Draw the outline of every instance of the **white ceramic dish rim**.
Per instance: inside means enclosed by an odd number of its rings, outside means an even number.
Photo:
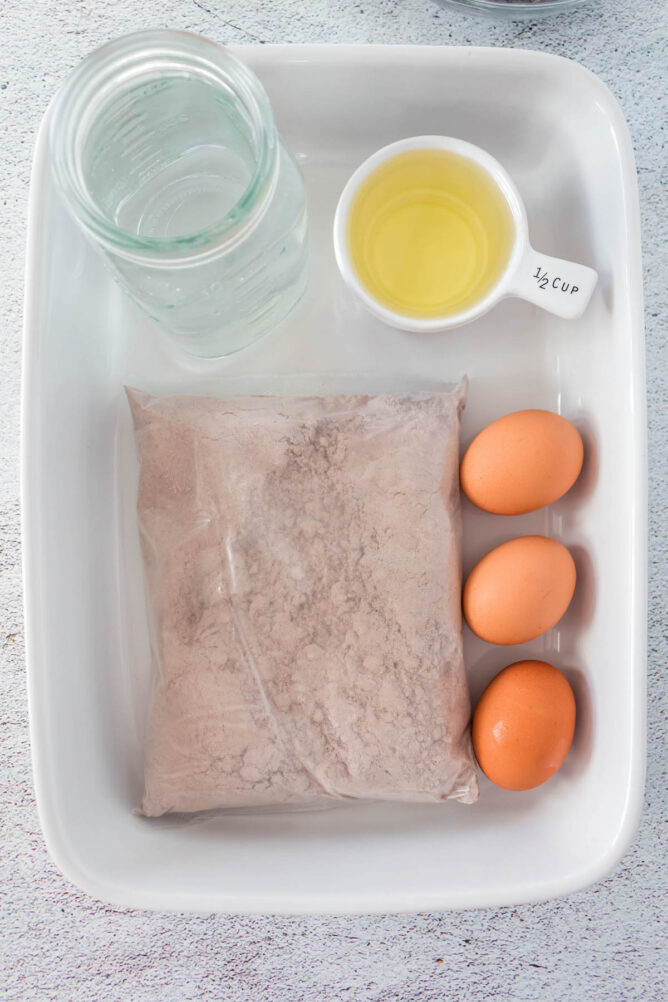
[[[512,54],[528,63],[550,61],[567,65],[569,74],[577,74],[596,92],[614,127],[624,185],[625,225],[628,238],[627,279],[636,294],[630,303],[633,370],[629,375],[634,417],[634,498],[632,512],[633,563],[629,612],[633,642],[633,731],[636,736],[622,820],[606,852],[585,866],[573,870],[568,876],[537,883],[521,901],[541,901],[573,892],[604,877],[620,860],[632,840],[640,818],[644,790],[645,750],[647,523],[647,484],[644,343],[640,227],[634,157],[626,122],[617,101],[599,78],[578,64],[559,56],[514,49]],[[34,781],[39,818],[49,852],[67,879],[88,893],[118,906],[203,911],[202,897],[181,893],[178,902],[170,905],[164,897],[149,893],[136,893],[131,901],[113,884],[88,871],[74,855],[52,805],[42,719],[46,710],[40,695],[40,675],[37,666],[45,662],[46,640],[41,629],[39,564],[33,532],[37,502],[32,488],[36,449],[32,448],[37,423],[39,386],[31,376],[35,366],[35,338],[31,335],[38,321],[38,304],[30,278],[38,271],[46,163],[44,153],[48,121],[48,110],[37,135],[30,188],[24,314],[21,415],[21,496],[23,573],[27,680]],[[279,903],[271,892],[240,901],[238,897],[218,894],[216,906],[205,910],[282,914],[373,913],[480,907],[519,903],[512,887],[500,887],[491,895],[475,889],[445,898],[440,887],[431,894],[397,896],[390,887],[385,895],[319,899],[304,894]],[[421,61],[442,59],[442,47],[431,46],[278,45],[252,49],[255,66],[264,59],[322,54],[342,59],[386,60],[389,56],[405,66],[418,51]],[[508,50],[451,47],[451,54],[483,52],[493,61],[510,57]],[[232,49],[244,59],[244,46]]]

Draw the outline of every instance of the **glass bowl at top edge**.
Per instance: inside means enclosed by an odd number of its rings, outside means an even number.
[[[593,0],[434,0],[439,6],[477,15],[508,20],[531,19],[570,11]]]

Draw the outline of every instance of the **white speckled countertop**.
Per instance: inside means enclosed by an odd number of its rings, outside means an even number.
[[[0,996],[14,1002],[45,999],[66,1002],[214,1002],[335,1002],[435,1002],[439,1000],[542,1000],[626,1002],[667,998],[666,765],[666,518],[667,442],[666,288],[667,262],[665,107],[668,12],[665,0],[597,0],[577,12],[534,22],[494,22],[439,8],[428,0],[162,0],[0,0],[0,212],[0,642],[2,646],[0,812],[3,839],[0,857]],[[626,857],[606,880],[572,897],[541,905],[451,914],[345,918],[200,917],[118,910],[96,902],[67,883],[47,856],[36,815],[30,765],[22,618],[18,467],[19,445],[19,398],[25,223],[32,146],[37,126],[53,92],[80,58],[110,37],[144,27],[175,27],[204,33],[222,42],[396,42],[517,46],[559,53],[581,61],[607,83],[621,103],[629,123],[638,163],[644,244],[650,453],[650,560],[648,768],[644,813],[639,831]]]

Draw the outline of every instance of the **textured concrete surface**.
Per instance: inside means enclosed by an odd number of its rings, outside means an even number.
[[[534,23],[490,22],[436,7],[430,0],[162,0],[1,0],[0,13],[0,641],[2,645],[0,787],[0,996],[12,1000],[178,1002],[182,1000],[423,1002],[500,999],[621,1002],[667,998],[665,849],[666,787],[666,508],[666,232],[665,169],[666,9],[665,0],[599,0],[572,14]],[[644,235],[650,453],[649,755],[645,808],[637,838],[616,871],[593,888],[547,905],[452,914],[363,918],[283,919],[184,916],[126,911],[103,906],[67,884],[47,856],[37,820],[30,767],[22,625],[18,483],[18,443],[24,232],[33,136],[50,97],[69,70],[93,47],[122,32],[150,26],[188,28],[228,42],[397,42],[520,46],[559,53],[578,59],[604,79],[619,99],[630,124],[638,161]]]

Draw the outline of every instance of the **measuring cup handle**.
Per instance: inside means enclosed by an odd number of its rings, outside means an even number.
[[[531,302],[556,315],[566,319],[573,319],[582,315],[589,302],[598,278],[597,272],[586,266],[542,254],[529,247],[510,283],[509,294]]]

